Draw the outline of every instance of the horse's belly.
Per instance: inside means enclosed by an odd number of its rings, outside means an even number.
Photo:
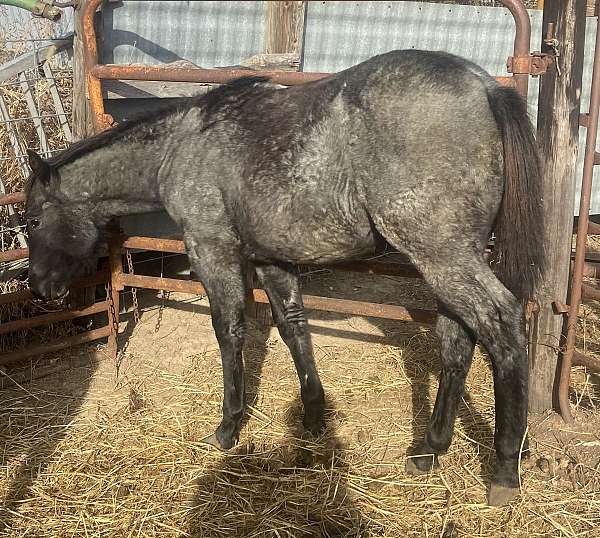
[[[330,222],[322,226],[312,225],[302,221],[280,226],[273,222],[267,237],[257,233],[254,238],[246,243],[246,254],[248,258],[260,261],[281,261],[297,264],[327,264],[343,260],[355,258],[371,253],[376,249],[377,241],[369,222],[354,223],[350,226],[346,223],[334,223]]]

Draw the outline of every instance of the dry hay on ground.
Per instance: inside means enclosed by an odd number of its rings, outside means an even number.
[[[417,478],[404,474],[405,453],[423,431],[435,394],[438,363],[435,338],[429,332],[409,324],[312,313],[316,357],[328,396],[330,415],[327,433],[316,440],[301,433],[297,378],[288,352],[273,330],[267,340],[254,327],[245,350],[250,394],[258,392],[237,447],[224,455],[200,442],[219,423],[222,388],[220,360],[204,300],[165,303],[169,308],[147,310],[132,334],[118,369],[100,352],[86,362],[84,350],[69,353],[82,357],[71,371],[1,391],[3,464],[0,492],[4,499],[4,535],[9,537],[244,536],[250,537],[367,536],[397,537],[596,536],[600,527],[599,416],[589,408],[599,404],[599,388],[576,369],[574,401],[586,387],[576,412],[579,434],[552,416],[531,418],[532,457],[523,466],[523,497],[507,508],[488,508],[484,499],[493,460],[493,399],[491,371],[484,356],[478,353],[468,380],[468,392],[461,406],[455,439],[439,473]],[[332,277],[323,278],[323,288],[336,288]],[[408,294],[420,294],[417,288],[409,288]]]

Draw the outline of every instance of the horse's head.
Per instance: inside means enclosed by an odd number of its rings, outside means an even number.
[[[27,185],[27,197],[25,214],[29,240],[29,285],[33,294],[45,300],[52,300],[64,297],[73,281],[83,274],[86,265],[95,260],[95,255],[101,235],[99,225],[94,219],[93,205],[88,202],[81,202],[82,198],[78,196],[69,197],[58,189],[60,182],[59,170],[33,152],[29,151],[29,161],[32,172]]]

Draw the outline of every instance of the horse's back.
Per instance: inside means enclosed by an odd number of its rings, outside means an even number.
[[[398,51],[381,55],[325,79],[300,86],[279,90],[267,87],[235,111],[235,117],[214,135],[224,149],[219,163],[231,162],[231,176],[221,173],[230,206],[228,211],[234,220],[248,258],[278,259],[298,263],[331,261],[358,256],[374,248],[376,237],[372,221],[384,218],[396,220],[396,226],[404,225],[411,234],[420,226],[433,225],[438,219],[432,216],[437,210],[453,220],[463,212],[470,213],[473,207],[494,206],[501,195],[499,134],[487,101],[486,75],[470,63],[446,54],[417,51]],[[481,202],[481,190],[485,190],[490,201]],[[418,215],[419,222],[405,218]]]

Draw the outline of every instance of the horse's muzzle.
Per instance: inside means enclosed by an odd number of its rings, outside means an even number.
[[[63,299],[68,296],[69,292],[67,285],[55,281],[47,280],[49,281],[30,280],[30,290],[34,297],[43,301],[51,301]]]

